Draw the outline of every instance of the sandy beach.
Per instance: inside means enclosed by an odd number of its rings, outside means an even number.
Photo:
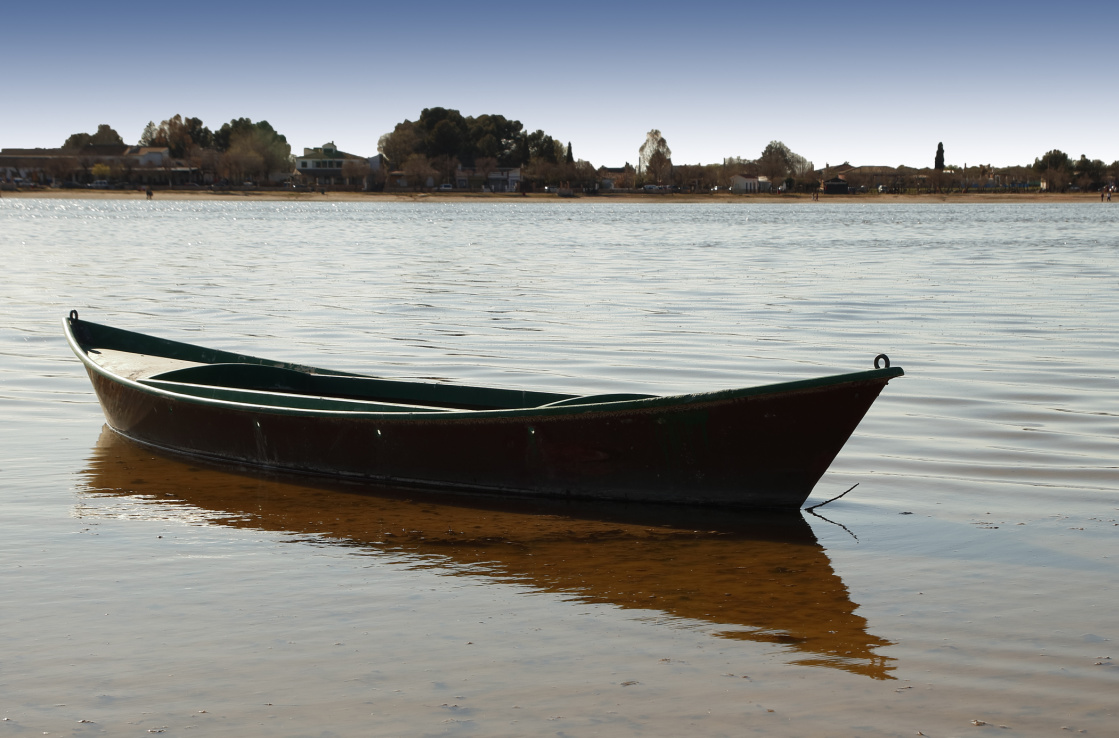
[[[553,193],[534,193],[525,195],[512,193],[440,192],[421,193],[407,192],[298,191],[282,189],[232,190],[186,189],[160,189],[154,191],[153,199],[180,200],[385,202],[523,202],[527,200],[552,202],[671,203],[786,204],[813,202],[809,193],[741,195],[726,193],[686,194],[661,194],[609,193],[562,198]],[[1099,192],[1071,193],[970,193],[902,195],[878,194],[845,195],[821,195],[820,203],[896,204],[945,203],[959,204],[1100,202]],[[6,190],[0,191],[1,198],[93,199],[106,200],[142,200],[147,196],[143,190],[99,190],[35,188],[14,191]]]

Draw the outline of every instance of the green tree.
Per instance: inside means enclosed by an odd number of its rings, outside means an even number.
[[[791,158],[792,153],[786,145],[779,141],[771,141],[765,148],[757,161],[757,166],[760,174],[768,178],[772,186],[779,186],[792,170]]]
[[[1098,159],[1090,160],[1082,154],[1080,158],[1075,164],[1076,182],[1083,190],[1099,190],[1105,182],[1107,168],[1103,161]]]
[[[91,138],[91,143],[95,145],[124,145],[124,141],[119,134],[107,124],[100,124],[96,132]]]
[[[67,151],[77,151],[83,148],[90,143],[91,137],[90,133],[75,133],[68,137],[61,148]]]
[[[475,163],[476,168],[478,166],[477,161],[481,158],[488,158],[492,159],[496,162],[498,158],[506,154],[502,143],[496,136],[491,133],[485,133],[481,138],[476,141],[475,147],[478,158]]]
[[[499,166],[516,166],[519,162],[515,160],[518,143],[524,132],[523,125],[520,121],[511,120],[499,115],[484,114],[476,118],[466,118],[469,129],[469,138],[474,144],[474,154],[479,157],[491,157],[499,160]]]
[[[542,161],[554,164],[558,163],[561,157],[557,150],[560,146],[557,141],[542,130],[538,130],[528,135],[525,142],[530,161]]]
[[[76,133],[67,138],[62,147],[65,151],[75,151],[90,145],[124,145],[123,140],[118,133],[107,124],[100,124],[94,134],[82,133]]]
[[[179,158],[186,157],[193,147],[212,148],[214,143],[214,134],[197,118],[184,118],[177,113],[173,118],[162,121],[147,145],[167,147],[170,151],[172,157]]]
[[[397,124],[392,132],[381,137],[377,148],[396,167],[401,167],[414,154],[421,154],[431,159],[442,157],[457,158],[465,167],[474,168],[479,158],[496,159],[501,167],[524,166],[535,160],[556,163],[564,159],[567,151],[554,139],[541,131],[530,134],[526,133],[521,122],[498,115],[487,114],[476,117],[463,117],[459,111],[445,108],[425,108],[416,122],[406,120]]]
[[[144,147],[148,147],[153,146],[153,143],[158,133],[158,129],[153,120],[149,122],[144,129],[139,140],[138,145]]]
[[[236,136],[240,134],[245,134],[255,131],[264,139],[282,146],[287,146],[289,156],[291,147],[287,143],[286,137],[276,132],[270,124],[264,120],[254,123],[248,118],[239,118],[222,125],[218,131],[212,133],[212,146],[222,152],[227,151],[232,145]]]
[[[1045,172],[1054,169],[1062,169],[1067,170],[1071,168],[1072,163],[1068,155],[1059,150],[1055,149],[1048,152],[1041,157],[1035,160],[1033,167],[1037,172]]]
[[[1049,190],[1062,191],[1067,189],[1071,176],[1070,172],[1073,168],[1072,162],[1067,154],[1055,148],[1034,161],[1033,169],[1041,175]]]
[[[470,148],[467,144],[464,127],[459,125],[456,121],[444,119],[440,121],[432,128],[427,137],[427,149],[429,156],[434,157],[439,156],[454,157],[460,152],[466,152]]]
[[[250,177],[255,180],[268,178],[273,174],[289,170],[291,166],[291,149],[284,136],[279,135],[265,120],[255,124],[243,125],[224,124],[221,131],[226,131],[229,127],[229,143],[223,154],[221,168],[229,178],[235,181],[244,177]]]
[[[437,107],[422,110],[417,126],[422,138],[422,152],[429,157],[442,156],[452,157],[462,154],[473,160],[472,143],[469,139],[467,121],[459,111]]]

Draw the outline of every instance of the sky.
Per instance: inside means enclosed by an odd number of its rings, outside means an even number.
[[[576,158],[611,167],[634,161],[649,129],[662,131],[676,164],[719,163],[726,157],[757,158],[768,142],[778,140],[819,167],[827,164],[932,166],[938,142],[944,144],[948,165],[1027,165],[1051,149],[1110,163],[1119,159],[1119,88],[1115,74],[1119,3],[981,0],[926,2],[750,2],[661,2],[469,3],[458,1],[392,2],[341,0],[324,5],[285,0],[173,3],[102,0],[98,2],[0,0],[0,18],[6,59],[0,82],[0,148],[59,147],[69,135],[109,123],[128,144],[137,142],[145,125],[178,115],[201,118],[212,130],[237,117],[266,120],[291,143],[294,154],[332,140],[343,151],[370,157],[381,136],[427,107],[454,108],[466,115],[501,114],[571,145]]]

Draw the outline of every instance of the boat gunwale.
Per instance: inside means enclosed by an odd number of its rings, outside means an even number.
[[[88,370],[135,391],[187,403],[240,409],[263,414],[303,416],[333,416],[350,418],[392,420],[441,420],[446,422],[509,419],[532,417],[549,418],[582,415],[589,413],[685,408],[757,396],[767,396],[829,387],[844,384],[893,379],[905,374],[901,367],[890,367],[748,387],[659,396],[649,398],[584,404],[569,404],[556,407],[540,406],[521,408],[504,408],[450,412],[446,409],[431,411],[372,411],[302,408],[268,405],[202,397],[161,389],[121,375],[93,361],[74,334],[71,318],[65,317],[62,322],[68,344]],[[403,384],[423,384],[398,380],[386,380],[374,376],[340,372],[254,357],[136,333],[145,338],[226,355],[252,359],[264,365],[288,367],[307,372],[384,381],[399,381]],[[299,395],[312,398],[316,395]]]

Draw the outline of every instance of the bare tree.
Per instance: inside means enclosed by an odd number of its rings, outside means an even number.
[[[264,158],[261,154],[247,147],[232,147],[222,155],[220,168],[224,176],[233,183],[241,183],[249,177],[257,177],[266,170]]]
[[[73,179],[74,175],[74,171],[77,167],[77,163],[75,157],[65,156],[59,156],[48,159],[46,166],[47,173],[51,176],[52,180],[58,181],[65,179]]]
[[[597,171],[591,163],[585,160],[580,159],[574,163],[574,180],[578,182],[581,187],[588,189],[596,188],[597,176]]]
[[[441,179],[445,182],[453,184],[460,163],[457,157],[445,155],[440,155],[430,159],[430,164],[436,171]]]
[[[639,155],[638,172],[645,174],[647,178],[660,182],[667,178],[671,169],[671,152],[666,140],[659,130],[654,129],[648,132],[645,142],[639,149]]]
[[[211,181],[215,178],[218,171],[221,154],[214,149],[201,147],[197,145],[192,146],[188,155],[188,160],[191,166],[200,173],[203,181],[206,181],[208,173]]]
[[[371,171],[371,167],[367,161],[360,159],[344,159],[341,169],[341,175],[346,179],[347,183],[352,185],[354,179],[361,179],[362,189],[366,188],[366,180]]]
[[[477,176],[481,179],[483,187],[487,185],[489,174],[497,170],[498,166],[498,160],[493,157],[480,157],[475,160],[475,165],[474,169]]]
[[[421,138],[413,123],[409,121],[405,121],[396,125],[393,132],[381,136],[378,142],[378,152],[382,154],[393,168],[403,168],[409,157],[416,153],[421,143]]]
[[[409,185],[419,190],[427,186],[428,179],[435,177],[438,173],[431,165],[427,157],[420,154],[413,154],[404,162],[403,171]]]

